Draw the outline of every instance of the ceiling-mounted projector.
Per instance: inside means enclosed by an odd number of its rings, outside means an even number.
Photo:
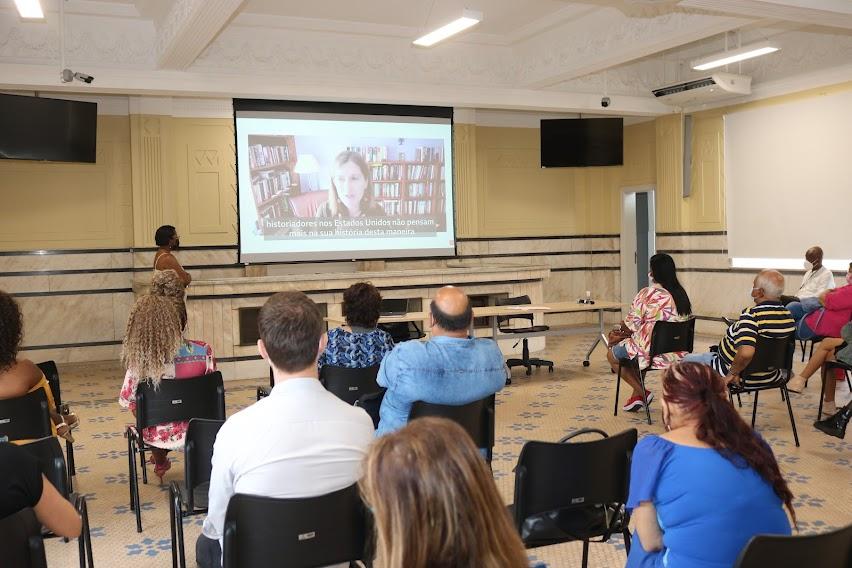
[[[751,77],[742,75],[720,72],[701,78],[678,83],[656,89],[652,91],[657,100],[673,106],[684,107],[716,101],[738,96],[751,94]]]

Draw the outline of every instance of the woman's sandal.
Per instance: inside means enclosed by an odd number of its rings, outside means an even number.
[[[167,471],[171,468],[171,463],[168,457],[166,457],[163,462],[158,463],[154,461],[154,473],[160,480],[161,486],[163,482],[163,477]]]
[[[69,442],[74,443],[75,441],[71,432],[74,426],[70,425],[65,422],[61,422],[55,426],[56,428],[57,435],[63,438]]]

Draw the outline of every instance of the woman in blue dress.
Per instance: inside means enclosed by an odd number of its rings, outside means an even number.
[[[352,285],[344,291],[342,309],[349,330],[339,328],[329,329],[327,347],[317,362],[320,368],[326,365],[354,368],[364,368],[379,365],[382,360],[393,348],[394,344],[390,334],[376,327],[380,314],[381,296],[377,288],[368,282],[361,282]]]
[[[628,508],[632,510],[636,529],[626,568],[653,567],[692,568],[729,568],[750,539],[757,534],[791,534],[790,524],[784,510],[785,505],[794,523],[793,496],[767,443],[745,423],[728,400],[724,380],[709,367],[693,363],[680,363],[669,368],[663,375],[662,419],[668,432],[661,436],[647,435],[636,446],[633,457]]]

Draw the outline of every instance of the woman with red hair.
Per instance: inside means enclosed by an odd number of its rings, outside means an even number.
[[[626,568],[669,566],[688,566],[704,568],[731,567],[749,539],[758,534],[791,534],[790,524],[784,510],[784,504],[794,522],[793,498],[769,446],[742,419],[728,400],[724,379],[708,366],[695,363],[679,363],[666,370],[663,376],[662,414],[667,432],[661,436],[647,435],[636,446],[633,457],[628,508],[632,510],[636,529]]]

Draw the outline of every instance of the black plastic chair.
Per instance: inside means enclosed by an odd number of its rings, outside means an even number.
[[[628,495],[631,458],[638,436],[637,429],[631,429],[610,437],[603,431],[596,429],[582,429],[565,437],[559,443],[534,441],[525,443],[520,453],[515,471],[514,504],[509,507],[514,523],[526,547],[532,548],[579,540],[583,542],[582,567],[588,565],[588,547],[591,539],[600,537],[600,542],[607,542],[612,534],[622,533],[628,554],[630,549],[629,514],[625,507]],[[580,435],[590,433],[601,435],[603,439],[586,442],[565,443]]]
[[[370,393],[361,396],[354,404],[354,406],[362,408],[366,411],[373,421],[374,428],[377,429],[380,421],[380,409],[386,390],[387,389],[381,388],[378,392]]]
[[[53,436],[47,398],[43,389],[39,389],[16,398],[0,400],[0,442],[11,442],[21,440],[35,440]]]
[[[273,372],[270,366],[269,373],[269,386],[267,387],[261,386],[257,387],[256,394],[256,402],[268,396],[274,386],[274,377]]]
[[[752,538],[740,554],[733,568],[799,568],[809,566],[824,568],[847,568],[852,565],[852,524],[835,531],[812,535],[797,536],[759,535]]]
[[[56,406],[57,412],[61,414],[69,414],[71,411],[68,403],[62,403],[60,378],[57,365],[53,360],[37,363],[37,364],[47,380]],[[76,474],[73,445],[69,440],[65,440],[66,451],[69,474],[69,484],[73,483],[72,479]],[[73,485],[69,486],[73,491]]]
[[[368,559],[368,517],[356,484],[319,497],[282,499],[240,494],[231,497],[226,512],[223,540],[223,568],[254,568],[285,564],[292,568],[323,566]]]
[[[42,534],[42,527],[32,508],[26,508],[16,513],[0,519],[0,549],[2,556],[4,568],[47,568],[47,563]]]
[[[546,325],[533,325],[534,317],[533,313],[512,315],[497,316],[497,325],[500,333],[509,334],[536,333],[548,331],[550,327]],[[526,370],[526,375],[531,375],[532,367],[548,366],[549,372],[553,372],[554,366],[553,361],[530,357],[529,350],[528,337],[522,338],[522,359],[510,358],[505,362],[510,369],[516,366],[523,366]],[[497,306],[518,305],[528,305],[532,302],[527,294],[519,297],[497,298],[495,302]],[[527,320],[530,325],[525,327],[515,328],[503,326],[514,319],[520,319]]]
[[[662,354],[681,352],[692,352],[694,344],[694,336],[695,318],[691,317],[681,322],[667,321],[658,321],[654,323],[649,351],[650,366],[643,369],[639,368],[638,359],[619,359],[614,409],[614,417],[618,414],[619,399],[622,367],[629,365],[633,368],[639,378],[643,393],[643,400],[648,424],[652,424],[645,386],[645,379],[647,372],[661,369],[653,366],[653,359]]]
[[[135,457],[139,453],[143,476],[143,483],[147,484],[147,472],[145,452],[151,448],[142,440],[142,429],[159,424],[176,421],[188,421],[194,418],[201,418],[224,421],[225,417],[225,402],[223,380],[220,371],[201,376],[184,379],[169,379],[160,381],[157,389],[148,381],[139,382],[136,393],[136,424],[128,426],[125,432],[128,442],[128,469],[130,500],[130,508],[135,511],[137,528],[137,532],[142,532],[141,509],[139,505],[138,471]]]
[[[801,358],[801,362],[805,362],[805,357],[807,344],[810,342],[810,347],[809,351],[808,358],[812,357],[814,348],[815,345],[820,342],[824,339],[824,337],[818,336],[811,337],[813,338],[802,340],[798,340],[800,346],[802,351]]]
[[[850,390],[852,392],[852,382],[850,382],[850,372],[852,372],[852,365],[847,364],[837,360],[827,361],[823,364],[822,371],[822,383],[819,401],[818,415],[817,419],[818,421],[822,419],[822,414],[824,398],[826,386],[829,380],[832,381],[832,388],[836,388],[834,384],[834,379],[828,379],[829,373],[830,371],[839,370],[843,371]]]
[[[379,369],[379,365],[363,368],[349,368],[326,365],[321,368],[319,380],[327,390],[348,404],[353,404],[363,395],[378,392],[382,388],[377,384],[376,379]]]
[[[495,395],[490,396],[464,405],[441,405],[418,401],[412,405],[409,415],[409,421],[428,416],[446,418],[459,424],[471,437],[477,447],[486,450],[486,461],[490,465],[492,461],[493,447],[495,443]]]
[[[66,500],[70,501],[82,519],[82,527],[81,534],[78,538],[79,562],[81,568],[94,567],[89,521],[85,497],[71,491],[65,460],[59,441],[56,437],[51,436],[19,446],[33,456],[39,461],[41,471],[47,479]],[[42,533],[45,538],[57,537],[53,533]]]
[[[729,396],[733,405],[733,396],[748,393],[753,394],[752,428],[755,428],[759,391],[780,389],[782,397],[786,402],[796,447],[800,446],[795,421],[786,385],[792,375],[792,362],[796,346],[794,336],[779,338],[771,338],[758,334],[754,355],[748,366],[740,374],[741,383],[737,384],[733,382],[729,384]],[[765,382],[764,375],[768,373],[778,373],[780,377],[776,380]]]
[[[194,418],[189,421],[184,444],[184,482],[172,481],[169,487],[169,496],[172,558],[173,568],[186,568],[184,535],[182,518],[205,513],[208,506],[208,495],[212,466],[213,449],[216,437],[224,421]]]

